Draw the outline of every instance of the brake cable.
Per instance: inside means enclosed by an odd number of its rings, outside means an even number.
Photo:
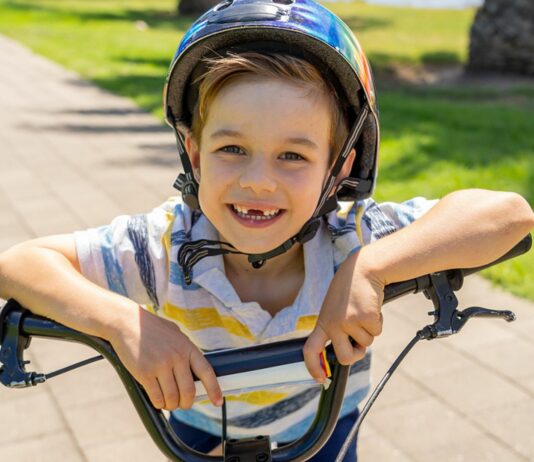
[[[43,374],[46,380],[76,369],[83,366],[87,365],[105,358],[101,355],[95,356],[63,368],[57,370],[47,374]]]

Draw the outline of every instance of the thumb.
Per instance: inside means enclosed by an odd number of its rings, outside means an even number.
[[[323,383],[326,378],[326,375],[321,365],[321,355],[329,338],[325,331],[317,324],[316,326],[308,338],[303,349],[305,364],[311,376],[319,383]]]

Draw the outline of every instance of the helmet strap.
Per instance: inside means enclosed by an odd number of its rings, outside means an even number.
[[[182,194],[183,201],[192,209],[200,209],[198,197],[198,183],[195,178],[193,172],[193,168],[186,150],[183,138],[177,129],[172,114],[169,117],[173,124],[173,129],[175,134],[176,142],[180,158],[185,173],[180,173],[174,182],[173,187],[179,190]]]
[[[321,193],[320,199],[312,216],[303,226],[299,232],[277,247],[267,252],[259,254],[248,254],[237,250],[232,244],[221,241],[207,240],[206,239],[183,243],[178,252],[178,262],[184,273],[184,281],[189,285],[192,281],[192,268],[200,260],[209,256],[232,254],[248,255],[248,260],[254,268],[258,269],[263,266],[266,260],[278,256],[287,251],[297,242],[303,244],[313,238],[319,229],[322,217],[337,209],[337,196],[331,193],[342,187],[347,187],[356,191],[368,191],[372,184],[371,180],[351,177],[343,179],[340,183],[336,185],[337,178],[344,164],[355,145],[360,135],[365,121],[369,113],[368,105],[364,104],[345,142],[341,151],[333,165]],[[178,149],[185,173],[181,173],[173,185],[182,192],[184,202],[192,209],[199,208],[198,195],[198,184],[193,175],[192,167],[181,136],[175,128]]]

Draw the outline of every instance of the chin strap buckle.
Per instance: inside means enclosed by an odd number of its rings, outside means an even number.
[[[313,238],[316,234],[320,226],[321,222],[321,218],[317,217],[309,220],[300,231],[297,236],[297,241],[303,244],[307,242]]]
[[[173,187],[181,192],[182,194],[183,201],[188,205],[190,209],[200,209],[198,198],[198,184],[194,178],[190,173],[180,173],[174,182]]]

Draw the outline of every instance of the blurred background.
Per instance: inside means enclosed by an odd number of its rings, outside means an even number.
[[[0,0],[0,251],[27,238],[105,224],[118,214],[146,212],[174,193],[171,186],[179,166],[172,134],[162,123],[162,92],[168,65],[184,32],[199,14],[218,2],[207,0]],[[534,1],[528,0],[371,0],[323,2],[349,24],[369,57],[378,90],[382,138],[376,200],[400,201],[416,196],[435,198],[457,189],[478,187],[519,192],[534,206]],[[529,254],[483,272],[486,279],[475,282],[471,303],[512,304],[525,321],[512,329],[488,321],[490,328],[427,347],[407,361],[405,372],[399,371],[396,384],[370,417],[362,438],[362,462],[419,460],[468,461],[534,461],[534,443],[530,435],[534,426],[534,344],[531,334],[534,324],[534,251]],[[101,364],[58,379],[50,389],[21,391],[16,400],[11,390],[0,389],[0,461],[55,461],[62,453],[68,461],[157,460],[161,458],[137,421],[114,373]],[[396,322],[388,325],[377,346],[374,374],[377,378],[425,319],[405,310],[414,300],[386,310]],[[36,342],[43,355],[31,357],[36,365],[50,371],[90,352]],[[29,426],[27,415],[37,409],[39,418]],[[464,380],[463,387],[451,394],[448,390]],[[509,299],[502,289],[521,297]]]

